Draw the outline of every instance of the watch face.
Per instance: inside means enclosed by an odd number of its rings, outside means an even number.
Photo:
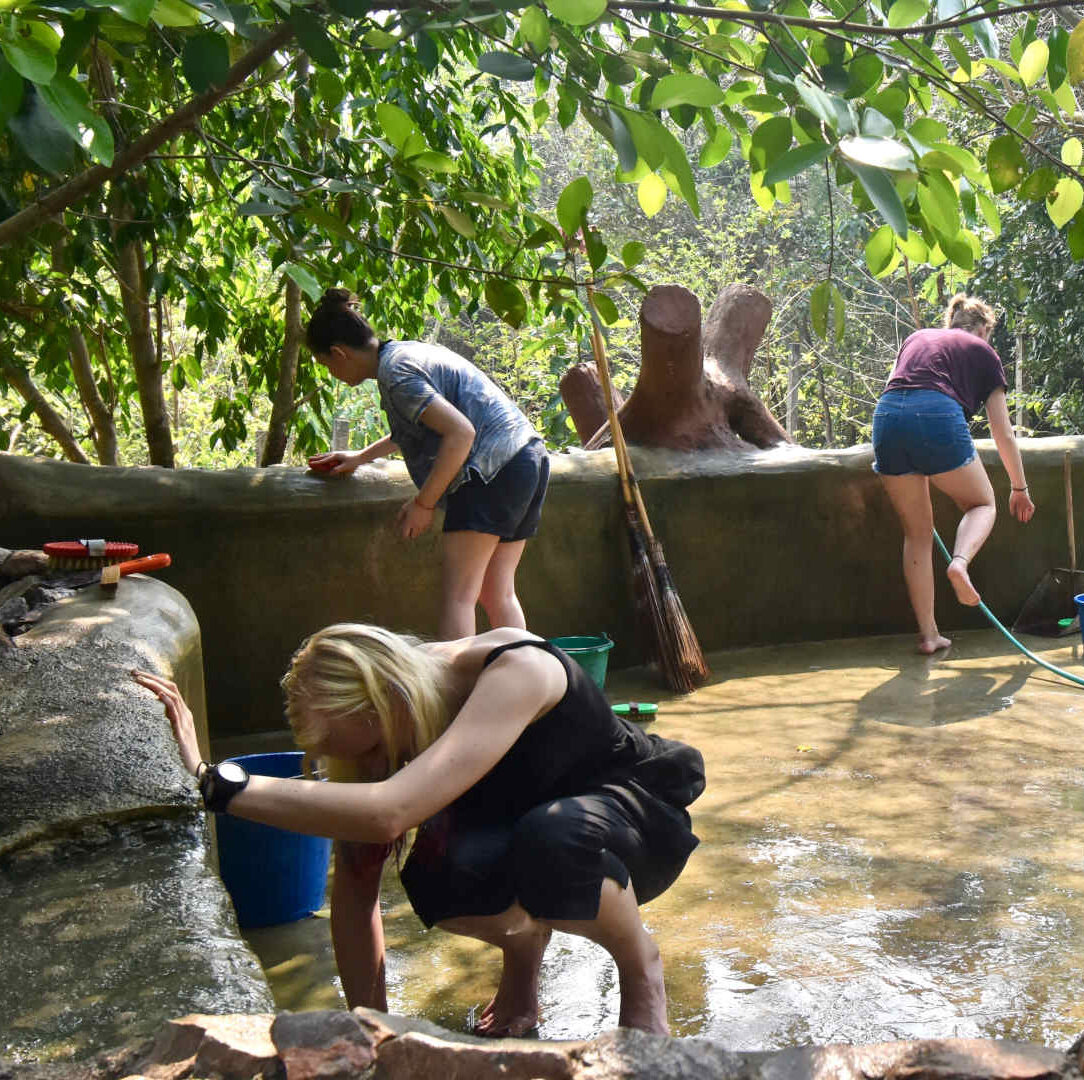
[[[235,762],[226,761],[219,764],[217,767],[218,774],[221,779],[228,782],[238,783],[242,782],[247,778],[247,774],[244,768]]]

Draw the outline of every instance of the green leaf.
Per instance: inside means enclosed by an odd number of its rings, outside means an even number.
[[[662,127],[656,119],[650,115],[623,109],[622,115],[628,126],[639,154],[653,171],[666,160],[666,144],[662,137]]]
[[[898,29],[911,26],[918,22],[925,17],[929,9],[929,0],[895,0],[888,12],[887,22],[890,27]]]
[[[913,230],[909,230],[906,236],[899,239],[899,247],[903,255],[910,261],[914,263],[925,263],[929,256],[929,249],[921,234]]]
[[[189,38],[184,47],[182,55],[182,67],[186,78],[196,94],[201,94],[217,85],[221,85],[225,80],[230,68],[229,46],[225,36],[208,30]]]
[[[1084,81],[1084,19],[1074,27],[1069,37],[1066,54],[1069,82],[1073,87]]]
[[[878,138],[891,138],[895,136],[896,130],[895,124],[887,117],[874,108],[868,108],[863,111],[861,119],[860,131],[863,136]]]
[[[1059,26],[1050,31],[1047,41],[1049,52],[1049,59],[1047,67],[1047,76],[1048,84],[1051,90],[1056,90],[1064,83],[1068,73],[1067,54],[1069,35],[1065,29]]]
[[[654,217],[662,208],[665,202],[668,190],[664,181],[656,174],[652,172],[643,178],[638,185],[637,197],[641,207],[648,218]]]
[[[1032,87],[1046,72],[1049,59],[1049,49],[1045,41],[1039,40],[1034,40],[1025,49],[1018,66],[1021,78],[1025,86]]]
[[[1027,163],[1023,153],[1014,135],[1003,135],[991,140],[987,152],[987,169],[994,194],[1000,194],[1013,188],[1022,180],[1027,168]]]
[[[629,130],[620,112],[612,108],[607,108],[607,114],[610,124],[611,142],[617,152],[620,170],[627,172],[635,167],[638,160],[638,153]]]
[[[456,197],[464,201],[474,204],[488,207],[493,209],[508,210],[512,209],[514,204],[507,200],[491,194],[468,189],[461,189],[450,192]]]
[[[900,172],[912,171],[916,168],[913,154],[909,147],[895,139],[857,136],[840,139],[839,150],[849,161],[874,168]]]
[[[837,343],[842,341],[845,325],[845,314],[843,298],[837,286],[828,279],[814,287],[810,296],[810,315],[813,329],[822,339],[827,340],[829,328],[828,321],[832,320],[833,336]]]
[[[585,26],[596,22],[606,11],[606,0],[547,0],[547,6],[551,14],[560,20],[572,26]]]
[[[1018,194],[1020,198],[1035,201],[1045,199],[1048,194],[1054,190],[1059,178],[1054,169],[1045,166],[1037,169],[1028,176],[1019,187]]]
[[[416,129],[415,121],[402,109],[392,103],[382,102],[376,106],[377,120],[386,138],[402,153],[407,139]]]
[[[1001,228],[1000,217],[993,199],[983,191],[976,191],[976,197],[979,210],[995,238],[1001,235]]]
[[[1066,240],[1073,260],[1078,262],[1084,259],[1084,216],[1078,213],[1069,226],[1065,233]]]
[[[1066,140],[1063,144],[1061,150],[1061,159],[1063,163],[1074,169],[1079,167],[1084,159],[1084,145],[1079,138],[1073,137]]]
[[[867,242],[865,249],[866,262],[871,274],[877,277],[889,267],[896,253],[895,233],[891,226],[883,225],[873,233]]]
[[[522,324],[527,312],[527,305],[524,295],[514,283],[504,279],[491,277],[487,280],[484,291],[487,303],[503,322],[517,329]]]
[[[569,183],[558,198],[556,209],[557,219],[564,233],[570,237],[578,233],[585,220],[586,211],[593,201],[593,189],[587,177],[581,176]]]
[[[683,145],[668,129],[659,125],[661,139],[665,149],[666,164],[675,177],[681,195],[695,216],[699,219],[700,211],[696,189],[695,179]]]
[[[477,64],[479,70],[499,78],[515,81],[526,81],[533,80],[536,71],[534,63],[521,55],[499,51],[493,51],[484,53],[478,57]]]
[[[958,197],[955,189],[950,181],[941,173],[930,173],[919,182],[917,192],[920,208],[925,219],[941,240],[944,249],[944,238],[955,236],[960,229]]]
[[[1000,48],[995,27],[989,19],[984,19],[967,26],[964,32],[970,32],[985,57],[996,59],[1000,54]]]
[[[73,140],[84,148],[95,161],[107,166],[112,164],[114,149],[113,134],[105,120],[91,111],[86,90],[70,76],[57,74],[49,85],[38,88],[42,101]]]
[[[750,165],[756,171],[762,171],[772,164],[789,149],[793,139],[793,128],[790,116],[770,117],[755,129],[750,140],[749,159]]]
[[[1047,212],[1052,222],[1060,229],[1079,211],[1084,203],[1084,189],[1076,179],[1069,177],[1065,177],[1059,181],[1053,193],[1053,198],[1047,200]]]
[[[707,169],[714,167],[725,160],[730,151],[732,143],[732,135],[729,128],[721,124],[715,129],[708,141],[701,150],[698,162],[700,168]]]
[[[248,199],[237,207],[237,213],[243,216],[274,216],[287,213],[287,209],[267,202],[255,199]]]
[[[950,52],[963,72],[970,77],[972,73],[972,68],[971,59],[961,38],[953,34],[946,34],[944,38]]]
[[[592,291],[591,302],[602,321],[611,326],[618,322],[620,317],[619,312],[613,300],[608,295]]]
[[[430,150],[412,155],[406,158],[410,165],[426,171],[441,174],[455,173],[459,170],[456,160],[445,154]]]
[[[341,57],[329,37],[321,21],[308,10],[292,6],[288,18],[295,31],[299,43],[315,64],[328,68],[337,68],[341,63]]]
[[[794,85],[806,107],[823,123],[833,130],[838,130],[838,112],[829,95],[802,76],[797,76],[794,81]]]
[[[282,267],[283,272],[292,279],[305,294],[314,302],[318,302],[323,292],[321,285],[310,271],[303,266],[293,263],[285,263]]]
[[[82,19],[65,21],[62,43],[56,55],[57,71],[67,73],[72,69],[82,56],[87,46],[97,32],[99,25],[99,19],[97,15],[87,12]]]
[[[761,94],[751,94],[741,99],[741,105],[751,112],[766,113],[777,113],[785,111],[788,107],[786,102],[782,99],[773,95]]]
[[[641,262],[646,255],[647,250],[646,245],[639,241],[629,241],[621,248],[621,258],[623,265],[627,268],[631,268]]]
[[[863,52],[858,54],[848,66],[848,86],[845,92],[846,98],[856,98],[861,97],[881,82],[884,72],[884,64],[876,54],[871,52]]]
[[[586,245],[586,251],[590,265],[593,271],[597,271],[604,263],[608,253],[608,249],[597,230],[593,229],[585,229],[584,233]]]
[[[940,236],[940,245],[945,254],[954,264],[962,269],[969,271],[974,268],[977,244],[976,238],[966,229],[961,229],[952,237]]]
[[[813,165],[825,160],[832,151],[832,145],[822,142],[812,142],[790,150],[779,158],[765,171],[763,182],[765,186],[771,186],[778,182],[788,180]]]
[[[47,84],[56,73],[56,63],[54,55],[45,45],[33,38],[5,37],[0,40],[0,49],[8,62],[20,75],[38,84]]]
[[[8,126],[22,150],[45,172],[56,175],[70,171],[74,163],[74,144],[68,134],[45,105],[34,85],[25,85],[23,106],[8,122]]]
[[[172,28],[191,27],[199,24],[201,20],[200,13],[183,0],[157,0],[151,12],[151,20],[163,27]]]
[[[0,131],[4,128],[11,117],[17,113],[23,102],[23,77],[0,56]]]
[[[657,110],[669,109],[684,104],[691,105],[698,108],[708,108],[720,104],[725,96],[724,91],[713,81],[703,76],[684,73],[668,75],[659,80],[652,94],[651,108]]]
[[[437,208],[448,223],[457,233],[469,239],[473,239],[477,234],[474,224],[468,216],[457,208],[438,204]]]
[[[550,40],[550,28],[549,21],[545,13],[538,6],[530,5],[523,12],[520,22],[520,34],[522,38],[536,53],[541,54],[549,48]]]
[[[908,230],[906,214],[890,173],[880,169],[852,162],[849,166],[865,192],[884,220],[902,237]]]

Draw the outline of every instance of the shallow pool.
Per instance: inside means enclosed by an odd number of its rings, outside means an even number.
[[[863,1042],[922,1036],[999,1036],[1064,1047],[1084,1028],[1077,973],[1084,944],[1084,691],[1027,662],[993,631],[960,634],[947,656],[930,660],[911,653],[911,638],[895,637],[771,647],[714,654],[714,682],[685,699],[661,694],[643,671],[612,672],[606,688],[613,700],[657,700],[660,712],[648,729],[695,743],[707,761],[708,788],[691,812],[701,843],[675,887],[641,910],[663,953],[674,1035],[715,1037],[735,1049],[769,1049],[806,1042]],[[426,1017],[454,1030],[467,1030],[471,1013],[489,1001],[500,971],[496,950],[420,926],[391,868],[384,889],[390,1011]],[[540,1037],[583,1038],[615,1025],[618,1012],[616,976],[608,956],[591,943],[555,934],[542,972]],[[263,963],[280,1009],[341,1006],[325,916],[246,934]],[[1054,663],[1084,675],[1079,638],[1027,643]]]

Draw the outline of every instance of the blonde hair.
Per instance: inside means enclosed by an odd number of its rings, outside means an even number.
[[[343,623],[321,629],[301,644],[281,682],[286,701],[286,712],[298,746],[306,751],[317,750],[332,722],[360,718],[369,707],[374,711],[386,754],[388,776],[432,744],[450,723],[449,708],[443,692],[447,665],[421,648],[421,640],[370,625]]]
[[[991,306],[979,299],[960,293],[952,297],[946,309],[944,319],[944,327],[960,329],[977,334],[981,331],[988,335],[992,332],[997,322],[997,313]]]

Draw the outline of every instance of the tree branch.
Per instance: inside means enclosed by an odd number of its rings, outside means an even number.
[[[10,245],[23,238],[49,218],[65,210],[112,178],[119,176],[140,164],[159,147],[193,124],[233,91],[279,49],[294,37],[293,26],[283,23],[264,39],[255,45],[232,67],[221,85],[192,99],[114,157],[111,166],[96,165],[61,185],[35,202],[0,222],[0,247]]]

